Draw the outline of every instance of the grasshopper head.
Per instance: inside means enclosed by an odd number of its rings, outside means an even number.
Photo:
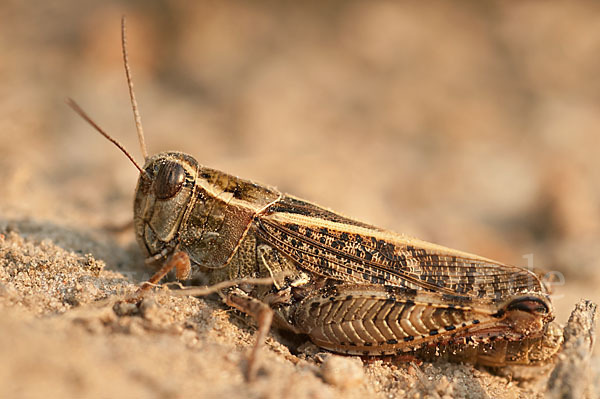
[[[134,224],[136,237],[140,246],[146,250],[149,255],[155,255],[166,249],[170,252],[177,243],[177,234],[181,225],[185,218],[186,212],[192,203],[192,196],[198,168],[198,163],[193,157],[179,152],[163,152],[148,158],[143,167],[145,174],[141,174],[137,185],[134,203]]]
[[[134,93],[126,46],[125,18],[122,22],[122,38],[123,58],[132,108],[142,154],[145,161],[142,167],[123,146],[101,128],[71,99],[66,100],[67,104],[102,135],[122,151],[140,173],[134,201],[134,227],[138,244],[151,256],[167,257],[177,248],[186,253],[194,264],[210,269],[224,268],[232,258],[249,230],[254,216],[282,196],[279,191],[205,167],[200,167],[194,157],[178,152],[164,152],[148,157],[141,121]]]

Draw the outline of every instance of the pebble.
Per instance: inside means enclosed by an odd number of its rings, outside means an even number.
[[[321,376],[325,382],[331,385],[345,389],[355,387],[362,384],[365,378],[362,361],[357,358],[347,357],[335,355],[330,355],[325,357],[321,366],[320,371]]]

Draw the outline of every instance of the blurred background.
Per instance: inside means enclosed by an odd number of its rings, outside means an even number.
[[[124,156],[90,128],[63,103],[66,96],[72,97],[141,161],[129,102],[120,51],[120,16],[127,14],[130,61],[150,153],[177,149],[193,155],[203,164],[271,185],[369,223],[513,264],[529,265],[562,273],[565,284],[556,288],[559,320],[563,321],[579,297],[599,300],[600,262],[600,2],[477,2],[315,1],[298,3],[290,1],[31,1],[3,0],[0,8],[0,216],[6,220],[47,220],[69,227],[94,230],[108,223],[124,223],[131,219],[131,204],[137,173]]]

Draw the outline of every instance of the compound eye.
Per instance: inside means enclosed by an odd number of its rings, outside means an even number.
[[[173,162],[165,162],[159,166],[154,185],[154,190],[155,194],[158,199],[167,199],[176,195],[181,189],[186,177],[184,168],[180,164]]]

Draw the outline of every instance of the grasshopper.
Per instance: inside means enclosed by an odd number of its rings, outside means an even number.
[[[492,366],[516,364],[535,365],[550,361],[560,348],[563,333],[556,324],[548,290],[538,275],[529,270],[388,231],[341,215],[328,209],[269,187],[200,165],[192,156],[179,152],[165,152],[147,156],[127,56],[124,18],[122,24],[122,43],[125,68],[144,164],[140,166],[123,147],[93,122],[72,100],[67,101],[73,108],[126,155],[140,172],[134,199],[134,228],[137,241],[148,257],[148,262],[163,265],[141,289],[149,289],[174,268],[180,281],[200,273],[211,284],[246,278],[272,278],[272,285],[249,286],[241,284],[227,290],[223,295],[227,304],[255,317],[259,325],[254,355],[270,329],[271,324],[298,334],[305,334],[319,347],[338,353],[366,356],[406,354],[426,359],[440,356]],[[247,372],[251,378],[256,372],[252,355]]]

